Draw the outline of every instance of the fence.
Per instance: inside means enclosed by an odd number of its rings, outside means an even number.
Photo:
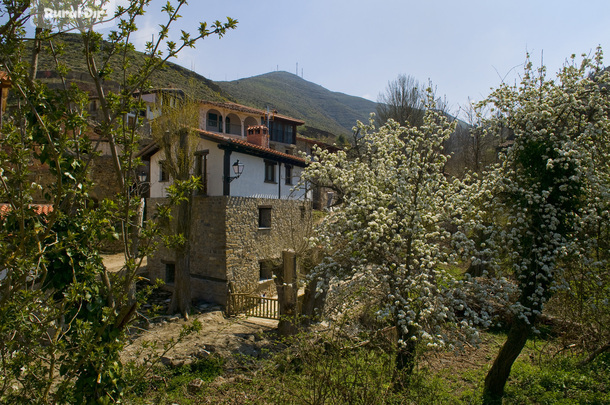
[[[279,306],[277,298],[268,298],[245,293],[229,293],[227,308],[227,316],[234,316],[240,314],[256,317],[270,319],[279,319]]]

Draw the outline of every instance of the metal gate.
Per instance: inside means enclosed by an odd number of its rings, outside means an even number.
[[[233,293],[229,292],[227,306],[227,316],[231,317],[241,314],[254,317],[279,320],[279,302],[277,298],[268,298],[246,293]]]

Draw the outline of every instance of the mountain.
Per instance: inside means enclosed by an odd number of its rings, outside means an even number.
[[[362,98],[330,91],[319,85],[307,81],[296,75],[286,72],[274,72],[234,81],[214,82],[190,70],[169,61],[163,68],[153,74],[150,79],[152,88],[180,88],[197,98],[214,101],[230,101],[261,109],[277,110],[281,114],[301,119],[306,122],[305,127],[299,129],[299,133],[305,136],[332,140],[341,135],[349,135],[357,120],[367,121],[370,113],[375,111],[376,103]],[[81,36],[74,34],[66,34],[56,38],[56,43],[62,43],[63,53],[61,59],[65,61],[70,70],[68,78],[71,82],[79,83],[79,87],[84,89],[93,88],[82,56],[83,46]],[[55,70],[55,63],[49,52],[42,51],[40,55],[38,77],[46,81],[49,85],[58,87],[62,84]],[[120,65],[117,61],[110,65],[112,71],[107,80],[107,85],[117,91],[123,73]],[[144,54],[135,51],[134,64],[144,64]],[[105,42],[102,47],[109,46]]]
[[[280,113],[304,120],[307,127],[301,131],[304,135],[316,138],[349,134],[357,120],[367,121],[370,113],[375,111],[377,104],[366,99],[328,90],[321,86],[307,81],[296,75],[286,72],[273,72],[234,81],[216,82],[224,94],[228,94],[239,103],[262,109],[276,109]]]
[[[224,94],[216,83],[188,69],[174,63],[167,62],[162,68],[154,72],[150,78],[151,88],[180,88],[194,97],[212,101],[232,101],[230,95]],[[61,48],[62,55],[58,58],[64,62],[69,69],[68,78],[70,82],[77,83],[82,90],[93,90],[91,79],[83,55],[83,41],[79,34],[63,34],[54,38],[56,47]],[[56,71],[56,64],[50,52],[45,48],[40,54],[37,77],[43,80],[52,87],[58,87],[62,85]],[[114,91],[118,90],[124,73],[119,58],[113,58],[110,64],[111,72],[105,82],[106,86]],[[145,57],[143,53],[135,51],[131,55],[133,59],[132,63],[133,67],[144,65]],[[110,45],[105,41],[102,45],[102,55],[105,47]],[[104,60],[98,56],[97,61],[99,67]],[[131,68],[126,73],[128,74],[136,68]]]

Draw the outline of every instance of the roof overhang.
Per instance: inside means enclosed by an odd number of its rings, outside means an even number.
[[[229,150],[283,163],[301,167],[305,167],[306,163],[305,159],[269,148],[253,144],[250,143],[242,139],[238,139],[225,136],[224,135],[202,130],[195,130],[202,138],[218,143],[218,148],[225,150]]]

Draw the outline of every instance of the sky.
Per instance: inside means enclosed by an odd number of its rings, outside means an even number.
[[[400,74],[410,75],[422,82],[432,81],[439,95],[445,95],[451,109],[455,114],[471,100],[479,101],[503,81],[513,83],[522,71],[526,53],[530,53],[534,65],[539,66],[542,60],[550,73],[556,72],[571,54],[592,54],[598,45],[610,50],[610,0],[422,0],[299,0],[191,0],[181,13],[179,28],[195,33],[200,21],[224,20],[228,16],[238,20],[238,26],[220,39],[210,37],[198,43],[195,49],[186,49],[176,62],[214,81],[230,81],[279,70],[297,73],[305,79],[331,90],[376,101],[380,92]],[[165,1],[153,0],[151,11],[137,22],[138,32],[133,36],[139,48],[156,33],[163,16],[158,10]]]

